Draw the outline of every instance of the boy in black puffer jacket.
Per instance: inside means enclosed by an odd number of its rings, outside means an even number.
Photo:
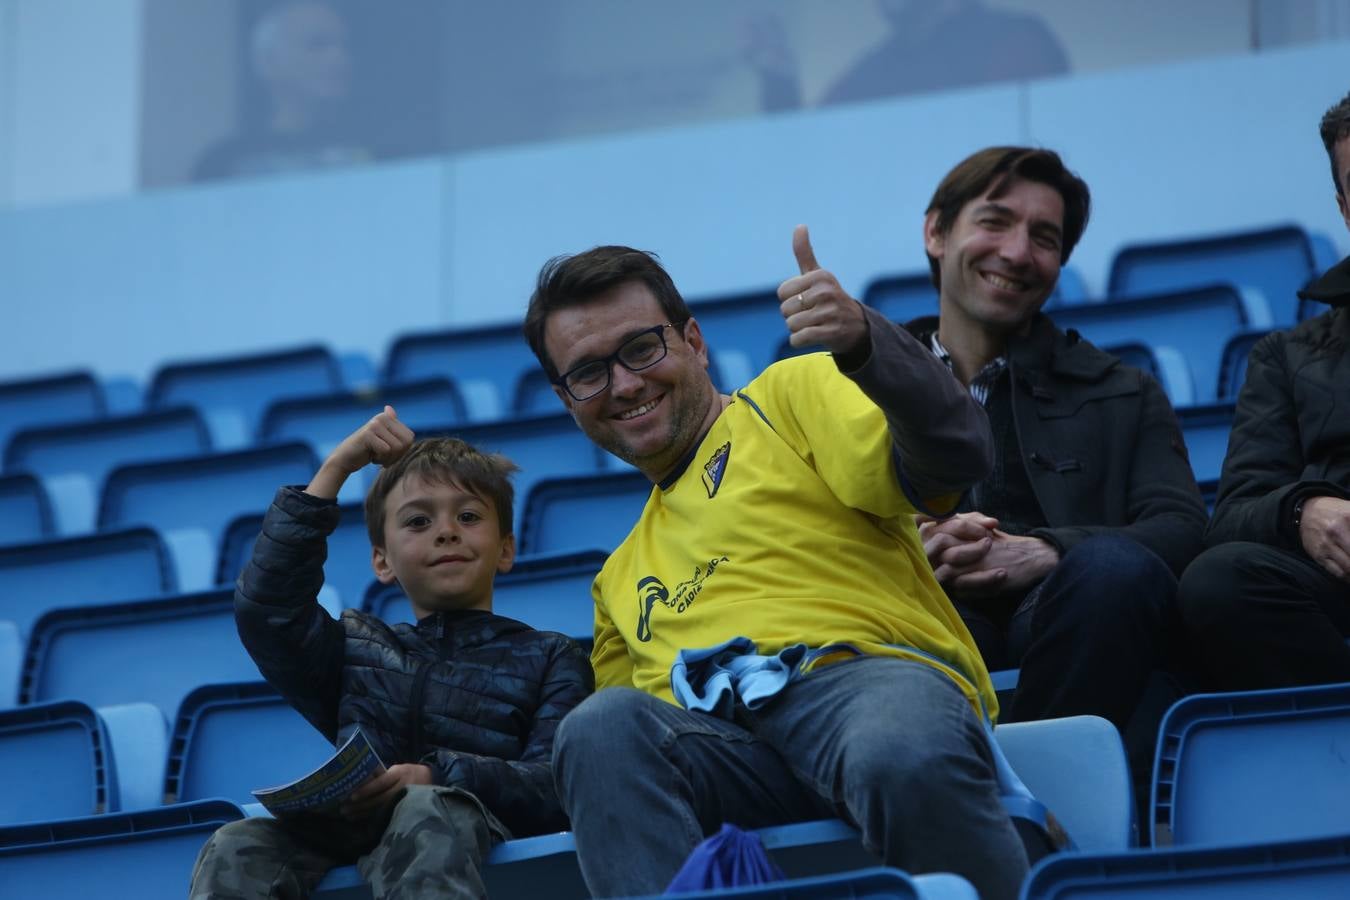
[[[193,876],[191,897],[305,897],[331,867],[357,862],[377,897],[483,897],[480,863],[492,845],[505,839],[565,829],[568,825],[555,792],[550,765],[553,736],[562,717],[593,690],[593,674],[582,648],[562,635],[539,631],[491,612],[493,581],[513,560],[511,461],[450,438],[419,441],[388,406],[335,449],[306,488],[280,488],[267,514],[251,560],[236,584],[236,618],[241,638],[265,678],[326,737],[340,744],[359,726],[388,768],[356,790],[338,816],[251,818],[223,826],[202,849]],[[371,462],[383,465],[364,506],[376,576],[383,584],[398,582],[411,601],[418,623],[391,625],[350,608],[335,622],[317,603],[328,536],[338,523],[337,493],[347,478]]]

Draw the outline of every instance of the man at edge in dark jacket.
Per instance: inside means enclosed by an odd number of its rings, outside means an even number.
[[[1215,512],[1205,539],[1211,547],[1194,562],[1182,579],[1181,610],[1192,644],[1214,688],[1243,690],[1350,681],[1350,532],[1350,333],[1350,262],[1347,258],[1309,285],[1299,296],[1331,305],[1332,309],[1293,328],[1263,337],[1252,349],[1223,469]],[[1339,211],[1350,228],[1350,93],[1325,113],[1319,129],[1330,160]]]

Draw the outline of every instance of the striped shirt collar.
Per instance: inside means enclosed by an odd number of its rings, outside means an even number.
[[[992,385],[1007,367],[1007,355],[1000,355],[984,365],[972,380],[968,388],[971,395],[983,406],[987,405]],[[929,335],[929,348],[950,370],[952,367],[952,357],[939,340],[937,329]]]

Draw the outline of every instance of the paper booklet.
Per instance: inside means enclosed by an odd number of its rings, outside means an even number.
[[[334,813],[353,791],[372,777],[385,771],[385,767],[359,726],[329,760],[317,769],[297,780],[281,786],[253,791],[253,795],[269,812],[278,817],[303,813]]]

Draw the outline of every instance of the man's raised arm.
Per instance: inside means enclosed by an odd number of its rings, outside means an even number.
[[[885,414],[898,454],[899,472],[912,499],[958,495],[990,473],[993,463],[993,443],[986,413],[941,361],[903,328],[846,294],[833,274],[821,267],[814,256],[807,227],[798,225],[791,241],[801,274],[783,282],[777,291],[793,347],[820,344],[832,353],[841,372],[854,381]]]

